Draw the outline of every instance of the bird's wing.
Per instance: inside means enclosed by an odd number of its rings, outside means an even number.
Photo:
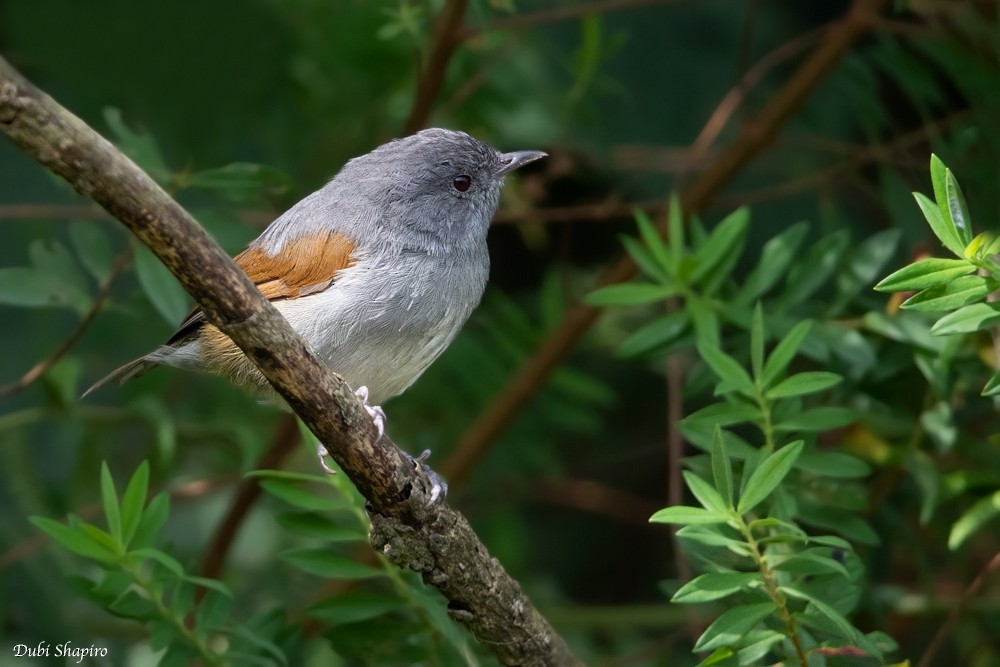
[[[310,235],[304,235],[286,243],[280,251],[272,255],[259,246],[251,246],[237,255],[234,259],[266,298],[272,301],[301,298],[324,290],[333,284],[338,273],[354,264],[356,247],[350,238],[340,233],[329,231]],[[196,307],[183,322],[166,344],[176,345],[189,339],[198,332],[206,322],[203,312]]]

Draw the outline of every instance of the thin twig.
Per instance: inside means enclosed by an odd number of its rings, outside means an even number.
[[[89,309],[73,332],[57,349],[52,355],[36,364],[20,378],[13,382],[0,386],[0,396],[8,396],[23,390],[29,386],[54,366],[64,355],[70,351],[88,329],[102,309],[105,302],[109,296],[114,281],[131,260],[132,256],[132,249],[129,245],[116,257],[108,274],[99,286]]]
[[[404,124],[403,135],[409,135],[426,126],[432,110],[434,102],[442,88],[450,60],[460,41],[457,37],[469,0],[447,0],[435,23],[434,42],[426,65],[421,72],[410,113]]]
[[[950,612],[944,622],[940,625],[931,642],[918,663],[917,667],[930,667],[947,638],[954,629],[958,621],[968,604],[983,587],[991,575],[1000,568],[1000,552],[997,552],[981,570],[965,590],[959,600],[951,606]]]
[[[225,514],[219,522],[202,559],[201,576],[208,578],[218,578],[241,525],[262,494],[260,479],[256,477],[248,477],[241,482],[234,495]],[[254,469],[278,469],[293,452],[300,442],[300,436],[296,420],[293,416],[289,415],[283,418],[269,446],[254,465]],[[199,589],[199,600],[205,592],[205,589]]]

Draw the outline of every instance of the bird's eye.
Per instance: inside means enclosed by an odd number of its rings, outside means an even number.
[[[472,182],[471,176],[465,175],[459,175],[454,178],[453,183],[453,187],[458,191],[464,193],[470,189]]]

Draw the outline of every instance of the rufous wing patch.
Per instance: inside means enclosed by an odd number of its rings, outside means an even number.
[[[280,251],[272,255],[258,247],[250,247],[236,256],[235,261],[248,275],[265,297],[270,300],[295,299],[322,291],[333,283],[338,272],[353,265],[356,246],[347,236],[331,232],[322,233],[300,237],[285,244]],[[169,345],[180,343],[196,334],[201,338],[201,352],[204,364],[211,370],[229,378],[235,383],[243,386],[266,385],[266,380],[227,336],[214,326],[206,323],[201,310],[195,310],[185,321],[169,341]]]
[[[325,232],[317,234],[299,237],[285,244],[279,252],[272,255],[259,247],[251,247],[237,255],[235,260],[268,299],[293,299],[326,289],[333,281],[336,273],[353,265],[355,246],[351,240],[342,234]]]

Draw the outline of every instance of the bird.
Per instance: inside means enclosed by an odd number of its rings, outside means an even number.
[[[540,150],[502,152],[464,132],[434,127],[391,141],[348,161],[329,182],[288,209],[235,257],[235,261],[309,345],[316,356],[355,390],[382,437],[387,419],[381,403],[404,392],[452,342],[482,297],[489,273],[487,230],[498,207],[505,175],[547,155]],[[124,383],[159,365],[218,374],[266,402],[283,403],[264,377],[235,344],[196,308],[162,346],[116,369],[89,388],[84,397],[109,382]],[[317,451],[322,467],[331,473],[322,444]]]

